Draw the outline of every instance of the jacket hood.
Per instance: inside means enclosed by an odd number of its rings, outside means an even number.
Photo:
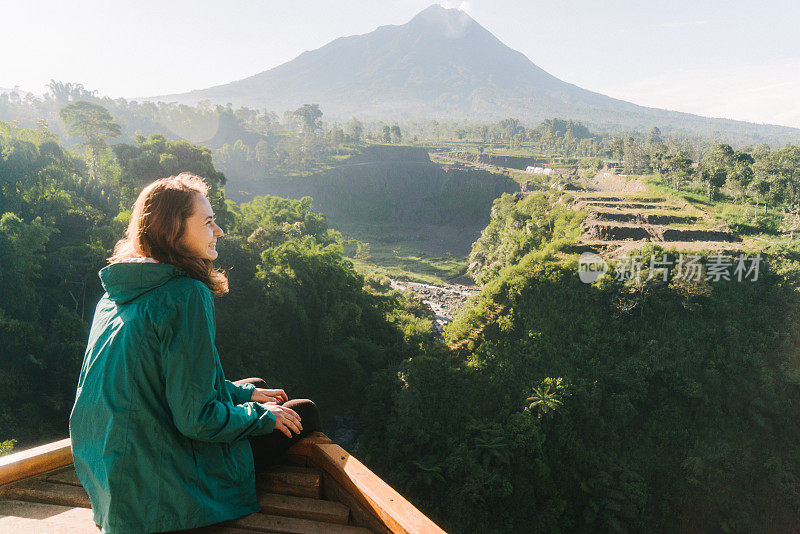
[[[111,301],[120,304],[127,303],[147,292],[164,284],[174,277],[188,275],[185,271],[167,263],[145,262],[119,262],[108,265],[99,271],[100,280]]]

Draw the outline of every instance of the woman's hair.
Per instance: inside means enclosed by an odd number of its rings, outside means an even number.
[[[206,197],[209,187],[200,176],[188,173],[181,174],[157,180],[146,186],[139,195],[133,206],[130,220],[125,236],[116,243],[112,256],[106,261],[113,263],[131,258],[150,257],[160,262],[171,264],[183,270],[190,276],[206,284],[215,295],[222,296],[228,292],[228,280],[223,271],[215,269],[211,260],[195,257],[179,242],[186,228],[186,220],[193,214],[195,197],[198,193]]]

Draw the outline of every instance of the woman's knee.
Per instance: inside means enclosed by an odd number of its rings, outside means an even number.
[[[304,431],[308,432],[321,430],[321,424],[319,411],[315,403],[309,399],[292,399],[283,403],[282,406],[287,407],[298,413],[301,419]]]
[[[308,399],[290,399],[282,404],[282,406],[289,408],[299,413],[301,412],[314,412],[318,413],[318,409],[316,405],[312,400]]]

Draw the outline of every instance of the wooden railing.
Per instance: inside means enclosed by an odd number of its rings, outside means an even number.
[[[0,485],[32,476],[54,469],[72,464],[73,462],[70,439],[65,439],[0,457]]]
[[[287,450],[287,454],[297,457],[306,457],[310,465],[314,465],[321,469],[330,481],[331,491],[337,491],[333,486],[344,491],[344,496],[354,508],[353,512],[360,512],[372,516],[367,519],[380,531],[401,534],[444,534],[444,531],[356,458],[330,440],[325,434],[318,432],[303,439]],[[41,474],[73,463],[70,438],[0,457],[0,485]]]

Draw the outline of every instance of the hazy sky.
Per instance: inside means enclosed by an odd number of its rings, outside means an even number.
[[[564,81],[638,104],[706,115],[800,127],[800,2],[785,0],[715,0],[625,1],[615,0],[474,0],[439,2],[446,7],[460,7],[510,47],[520,51],[539,66]],[[140,1],[35,0],[4,5],[0,45],[0,87],[19,87],[40,94],[50,79],[77,82],[104,95],[129,97],[174,93],[230,82],[267,70],[341,36],[367,33],[384,24],[404,24],[433,1],[427,0],[353,0],[325,1],[233,0],[214,2],[204,0]]]

